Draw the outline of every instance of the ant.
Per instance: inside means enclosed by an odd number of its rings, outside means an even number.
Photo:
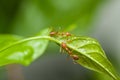
[[[65,32],[60,33],[53,31],[51,33],[50,31],[50,36],[54,36],[58,34],[59,35],[66,36],[70,36],[72,35],[68,32],[65,33]]]
[[[62,48],[66,50],[71,57],[75,60],[79,60],[79,57],[77,55],[73,54],[72,53],[67,46],[66,43],[62,42],[61,45]]]

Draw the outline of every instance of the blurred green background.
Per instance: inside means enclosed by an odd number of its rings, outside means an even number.
[[[26,37],[35,35],[37,33],[41,30],[47,27],[54,27],[54,29],[59,30],[68,31],[77,35],[87,35],[95,38],[99,40],[105,51],[109,59],[113,64],[119,73],[120,71],[120,60],[119,62],[120,50],[120,20],[120,1],[118,0],[66,0],[0,0],[0,33],[3,34],[14,34]],[[97,80],[108,80],[107,77],[101,76],[103,75],[98,75],[95,73],[84,68],[77,64],[73,64],[73,62],[71,59],[67,60],[67,57],[59,52],[59,47],[54,44],[55,43],[50,43],[47,50],[44,55],[37,60],[28,67],[23,67],[23,71],[25,79],[26,80]],[[0,79],[3,80],[8,80],[7,77],[7,72],[4,67],[0,67]],[[105,79],[102,78],[104,77]]]

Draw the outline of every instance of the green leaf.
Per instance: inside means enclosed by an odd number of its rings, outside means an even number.
[[[26,65],[30,64],[33,61],[43,54],[43,53],[45,50],[48,43],[48,40],[50,40],[56,43],[65,50],[72,59],[79,64],[91,70],[102,73],[106,74],[113,78],[115,80],[120,80],[120,79],[116,73],[112,65],[107,58],[104,52],[99,43],[95,39],[83,36],[76,36],[69,33],[61,32],[52,32],[50,36],[51,29],[46,29],[44,30],[36,36],[20,40],[21,38],[14,36],[6,35],[8,36],[2,35],[1,34],[0,42],[2,46],[0,46],[0,66],[1,66],[13,63],[20,63]]]
[[[48,40],[44,39],[37,39],[33,40],[25,39],[24,41],[24,39],[17,36],[9,35],[0,35],[0,60],[1,58],[0,62],[0,66],[1,66],[14,63],[19,63],[25,65],[29,65],[29,64],[40,56],[42,55],[46,48],[48,43]],[[38,34],[36,35],[38,36],[42,36],[49,35],[49,32],[52,30],[48,29],[46,29],[42,31]]]
[[[67,35],[67,33],[59,33],[61,32],[57,33],[57,35],[54,35],[53,38],[55,38],[56,42],[60,45],[62,45],[64,50],[72,57],[74,61],[83,66],[91,70],[98,72],[107,74],[113,78],[115,80],[120,80],[115,71],[112,65],[107,58],[103,50],[97,40],[95,40],[95,39],[83,36],[77,36],[71,35]],[[77,56],[80,59],[76,60],[78,59],[74,59],[73,55]],[[64,47],[65,45],[66,43],[66,47]],[[63,44],[64,42],[64,46]]]

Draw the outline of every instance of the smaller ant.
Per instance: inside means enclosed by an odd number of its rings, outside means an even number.
[[[62,33],[53,31],[49,33],[51,34],[50,35],[51,37],[56,35],[60,35],[66,37],[70,36],[72,35],[68,32],[64,33],[66,32],[60,32]]]
[[[75,60],[79,60],[79,57],[78,56],[74,54],[74,56],[67,46],[66,43],[62,42],[61,45],[62,48],[66,50],[71,57]]]

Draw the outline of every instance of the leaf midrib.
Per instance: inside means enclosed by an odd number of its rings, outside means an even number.
[[[116,80],[117,80],[116,76],[113,75],[108,69],[101,65],[102,64],[98,62],[93,58],[86,54],[84,54],[77,49],[72,47],[73,46],[68,45],[69,48],[81,54],[90,59],[96,63],[102,68],[110,75]],[[100,53],[100,55],[101,55],[101,54]]]

